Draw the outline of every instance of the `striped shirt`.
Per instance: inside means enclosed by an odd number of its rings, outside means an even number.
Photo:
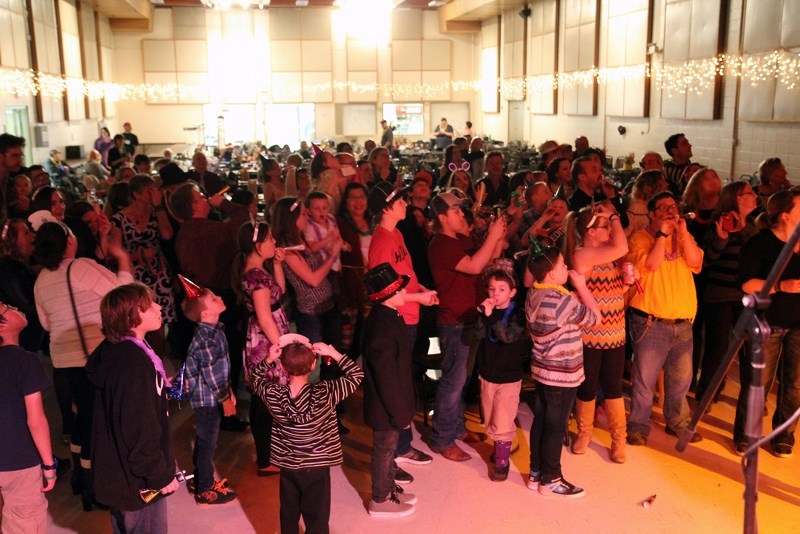
[[[334,466],[343,462],[343,454],[337,424],[335,406],[355,391],[365,376],[363,370],[346,356],[338,364],[345,375],[335,380],[304,385],[296,397],[292,398],[289,386],[270,383],[266,377],[266,371],[275,364],[268,364],[266,358],[257,366],[251,378],[253,390],[262,398],[274,419],[270,460],[272,464],[284,469],[299,469]]]
[[[596,321],[595,314],[575,297],[571,295],[566,295],[554,289],[529,289],[526,302],[526,314],[533,342],[533,356],[531,360],[531,370],[533,379],[544,384],[559,387],[576,387],[584,381],[583,357],[583,345],[580,328],[594,325]]]

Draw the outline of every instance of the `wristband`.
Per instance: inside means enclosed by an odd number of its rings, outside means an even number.
[[[55,462],[51,465],[48,465],[44,463],[41,464],[41,469],[44,471],[52,470],[56,470],[58,465],[58,461],[54,456],[53,462]]]
[[[662,237],[667,237],[669,236],[665,233],[659,230],[655,232],[654,236],[656,239]]]

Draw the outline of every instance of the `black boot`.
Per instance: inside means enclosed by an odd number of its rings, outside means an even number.
[[[512,443],[511,441],[496,441],[494,445],[494,454],[492,470],[490,475],[491,481],[505,481],[508,476],[510,465],[509,459]]]
[[[72,491],[74,495],[78,495],[82,493],[83,489],[83,469],[80,462],[80,454],[76,453],[72,453],[72,460],[73,470],[70,481]]]

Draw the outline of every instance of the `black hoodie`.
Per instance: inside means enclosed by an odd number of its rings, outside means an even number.
[[[173,481],[176,471],[176,464],[172,449],[168,412],[167,389],[150,359],[140,348],[130,341],[113,344],[106,340],[101,343],[89,358],[86,367],[89,381],[96,387],[92,429],[91,455],[95,494],[98,501],[123,511],[136,511],[146,506],[139,496],[140,489],[161,489]]]

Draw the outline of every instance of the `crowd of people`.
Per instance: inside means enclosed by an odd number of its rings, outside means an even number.
[[[381,143],[358,155],[344,142],[334,152],[316,147],[280,158],[258,149],[260,197],[247,183],[217,175],[201,147],[187,172],[167,157],[154,162],[139,153],[130,124],[113,140],[105,127],[88,158],[93,173],[79,183],[54,150],[46,166],[23,166],[24,138],[0,134],[1,245],[0,254],[0,364],[5,404],[0,441],[0,480],[20,480],[10,494],[3,483],[4,515],[28,495],[52,488],[58,475],[40,395],[53,383],[61,417],[60,433],[73,452],[71,486],[86,508],[108,506],[116,531],[166,531],[167,496],[182,478],[175,464],[167,414],[169,397],[191,400],[196,426],[191,487],[198,505],[222,504],[237,499],[226,479],[216,479],[213,460],[219,430],[252,431],[258,476],[280,475],[281,531],[296,532],[301,515],[309,531],[326,532],[330,510],[330,467],[343,462],[340,435],[348,432],[343,400],[363,384],[364,421],[373,429],[370,516],[401,517],[413,513],[417,497],[402,490],[414,477],[404,468],[431,463],[434,458],[413,445],[420,356],[427,355],[429,338],[438,336],[441,361],[428,448],[446,461],[462,462],[472,458],[458,443],[493,440],[488,477],[499,482],[507,478],[522,384],[527,377],[534,385],[528,488],[545,496],[581,497],[586,491],[565,479],[560,459],[570,416],[578,427],[568,446],[577,455],[588,453],[598,408],[607,413],[611,462],[626,463],[626,446],[647,446],[655,396],[662,398],[666,433],[678,436],[690,422],[688,393],[721,395],[709,388],[726,352],[743,294],[757,292],[800,218],[800,191],[793,189],[778,157],[761,162],[757,182],[723,181],[714,170],[692,161],[692,145],[682,133],[665,140],[666,160],[656,150],[642,155],[639,175],[623,186],[605,177],[606,157],[582,136],[572,145],[544,142],[530,168],[508,177],[504,152],[484,149],[482,138],[459,137],[444,118],[433,133],[443,158],[441,168],[421,169],[405,179],[391,161],[391,128],[384,122]],[[774,428],[784,423],[799,406],[800,258],[796,249],[765,313],[773,330],[765,347],[765,388],[778,383]],[[746,449],[747,386],[753,381],[748,344],[739,355],[741,386],[730,450],[741,455]],[[475,379],[485,435],[466,429],[464,414],[469,384]],[[44,497],[17,519],[25,532],[42,531]],[[770,444],[776,457],[792,455],[795,425],[789,425]],[[237,397],[249,393],[249,422],[237,417]],[[35,353],[51,358],[53,375],[47,378]],[[169,377],[163,361],[177,361],[178,375]],[[627,381],[631,384],[629,412],[623,395]]]

